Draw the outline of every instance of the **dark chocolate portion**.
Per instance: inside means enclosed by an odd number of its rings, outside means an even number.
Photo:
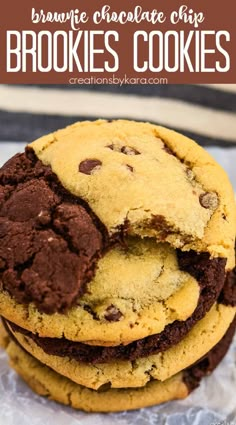
[[[232,271],[227,274],[225,283],[222,291],[220,295],[219,302],[220,302],[226,305],[236,306],[236,266]]]
[[[236,317],[228,329],[224,336],[216,346],[211,350],[199,361],[192,366],[188,368],[184,371],[184,381],[188,387],[190,392],[194,389],[199,386],[201,379],[205,376],[211,374],[214,369],[216,368],[226,354],[232,341],[235,332],[236,326]]]
[[[60,356],[62,357],[67,356],[81,362],[97,364],[98,363],[109,362],[115,360],[133,360],[162,352],[177,344],[187,334],[197,321],[201,319],[211,307],[221,292],[221,296],[222,302],[227,299],[227,288],[224,289],[224,295],[222,289],[224,278],[224,268],[225,262],[222,258],[209,262],[208,254],[199,254],[198,262],[193,255],[192,261],[187,259],[187,252],[180,258],[180,264],[193,275],[198,278],[201,286],[201,292],[198,305],[192,316],[185,321],[176,321],[166,326],[160,334],[152,335],[129,344],[125,346],[123,345],[112,347],[92,346],[77,342],[73,342],[65,339],[47,338],[41,338],[9,322],[13,330],[29,336],[48,354]]]
[[[222,258],[215,258],[211,260],[209,253],[197,253],[193,251],[184,252],[177,250],[178,263],[181,270],[187,272],[197,280],[200,286],[201,290],[199,303],[193,315],[195,322],[201,319],[219,297],[220,293],[224,286],[226,276],[225,271],[226,259]]]
[[[57,177],[50,168],[45,166],[37,159],[32,150],[27,149],[25,153],[16,155],[0,169],[0,278],[2,289],[7,291],[20,303],[27,303],[34,302],[39,311],[47,313],[62,312],[66,310],[76,303],[77,298],[83,294],[86,289],[86,284],[94,277],[96,263],[101,256],[106,246],[106,230],[89,209],[81,200],[67,192],[61,185]]]

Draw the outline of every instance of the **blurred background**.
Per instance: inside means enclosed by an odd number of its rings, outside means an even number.
[[[122,86],[112,85],[72,85],[14,86],[0,85],[0,166],[13,154],[22,150],[25,144],[45,134],[70,124],[78,120],[104,118],[125,118],[152,122],[172,128],[192,138],[207,149],[228,172],[236,191],[236,85],[212,85],[126,85]]]

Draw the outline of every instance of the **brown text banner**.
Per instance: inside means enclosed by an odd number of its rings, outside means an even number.
[[[22,0],[18,2],[9,0],[0,6],[0,83],[83,84],[120,84],[213,83],[236,83],[236,63],[235,58],[236,42],[235,19],[236,5],[234,0],[219,2],[200,0],[190,0],[185,2],[177,0],[156,1],[152,0],[141,0],[137,3],[130,0],[108,0],[98,0],[91,2],[72,0],[63,1],[47,0]]]

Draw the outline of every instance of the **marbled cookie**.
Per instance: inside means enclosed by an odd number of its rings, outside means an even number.
[[[224,172],[207,153],[192,141],[172,131],[148,124],[125,121],[79,123],[40,139],[29,146],[24,154],[16,156],[0,170],[0,277],[1,281],[0,312],[5,318],[42,337],[63,338],[92,345],[107,346],[126,344],[153,335],[158,335],[175,321],[184,322],[193,316],[206,298],[205,307],[197,317],[198,321],[212,306],[224,284],[225,271],[234,267],[235,205],[231,186]]]
[[[108,389],[104,387],[99,391],[95,391],[81,386],[58,374],[28,354],[14,342],[7,341],[7,350],[10,360],[10,364],[28,384],[38,394],[69,406],[91,412],[112,412],[124,410],[130,410],[162,403],[175,399],[185,398],[192,390],[198,386],[200,381],[204,376],[209,374],[219,363],[227,351],[230,343],[232,339],[235,327],[235,323],[233,323],[221,341],[203,359],[193,366],[163,382],[154,380],[150,382],[144,387],[135,389]]]
[[[61,375],[65,376],[76,383],[96,390],[108,383],[111,388],[119,388],[142,387],[148,382],[153,379],[164,381],[177,373],[190,366],[201,358],[217,344],[226,332],[231,323],[234,319],[236,311],[234,307],[215,304],[212,308],[192,329],[181,341],[165,351],[132,361],[111,360],[108,362],[94,365],[90,363],[80,362],[73,359],[68,356],[65,357],[48,354],[28,335],[16,329],[8,321],[6,324],[7,328],[22,347],[41,362],[53,369]]]

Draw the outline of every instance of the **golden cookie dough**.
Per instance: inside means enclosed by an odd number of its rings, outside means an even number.
[[[130,410],[153,405],[176,399],[181,399],[187,397],[189,391],[183,380],[182,373],[178,374],[174,377],[165,382],[152,381],[143,388],[137,389],[112,389],[105,391],[95,391],[81,386],[58,374],[29,355],[13,342],[9,343],[7,350],[10,360],[10,365],[36,393],[40,395],[77,409],[81,409],[90,412],[113,412],[125,410]]]
[[[234,247],[236,215],[233,189],[225,172],[204,149],[188,138],[173,131],[152,124],[121,120],[110,122],[99,120],[94,122],[78,122],[73,125],[38,139],[30,145],[40,160],[46,165],[50,165],[65,188],[75,195],[84,199],[112,234],[128,221],[128,233],[140,236],[155,237],[158,241],[164,239],[174,247],[184,250],[207,251],[214,257],[224,257],[228,259],[228,270],[234,267]],[[82,172],[87,160],[94,160],[96,164],[89,175]],[[164,236],[159,227],[160,223],[171,230]]]

